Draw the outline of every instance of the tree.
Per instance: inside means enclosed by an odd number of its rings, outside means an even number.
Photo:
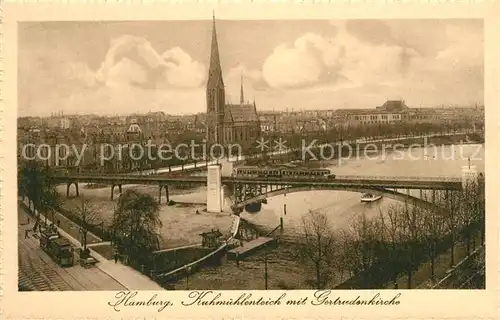
[[[422,234],[423,226],[422,228],[421,208],[413,204],[410,207],[407,203],[405,206],[399,206],[399,210],[402,214],[403,222],[403,226],[402,233],[406,250],[402,250],[405,255],[406,253],[405,261],[406,259],[406,267],[408,279],[407,287],[411,289],[413,273],[421,260],[422,254]]]
[[[382,229],[383,244],[388,256],[386,262],[387,275],[395,284],[400,271],[402,262],[401,259],[401,248],[403,224],[403,220],[399,208],[393,205],[390,205],[386,213],[379,211],[379,222]]]
[[[461,227],[461,237],[465,240],[467,247],[467,254],[470,254],[471,248],[471,241],[475,240],[474,236],[478,231],[483,232],[481,226],[484,222],[484,193],[482,192],[483,188],[480,186],[479,181],[471,181],[465,185],[462,191],[459,195],[459,200],[461,204],[459,212],[459,219]],[[474,248],[475,243],[472,243]]]
[[[321,289],[328,281],[328,274],[327,270],[331,267],[334,260],[335,251],[334,248],[335,241],[333,232],[330,225],[328,218],[324,213],[310,211],[302,217],[301,222],[302,232],[298,246],[298,255],[300,260],[306,264],[312,265],[315,271],[316,279],[316,289]]]
[[[87,249],[87,236],[89,231],[89,227],[93,225],[97,225],[101,223],[96,213],[95,209],[92,205],[90,201],[82,197],[80,206],[76,208],[76,213],[78,220],[79,230],[82,235],[82,246],[85,252]]]
[[[445,234],[449,234],[451,252],[450,265],[453,266],[455,261],[455,247],[457,239],[456,235],[459,228],[459,214],[458,214],[461,205],[459,199],[459,193],[450,191],[446,193],[445,198],[431,201],[439,205],[439,203],[445,203],[440,206],[446,208],[447,208],[446,213],[445,221],[445,225],[446,229]]]
[[[378,221],[367,218],[365,214],[356,216],[351,222],[350,228],[344,232],[343,241],[347,243],[342,247],[350,249],[348,253],[344,254],[351,263],[352,272],[356,275],[362,275],[363,287],[372,287],[380,282],[380,272],[377,267],[381,261],[382,245],[382,226]]]
[[[431,262],[431,279],[434,280],[435,278],[435,260],[438,253],[437,248],[443,237],[443,233],[445,232],[446,228],[445,229],[446,218],[441,212],[437,212],[433,210],[422,210],[423,232],[422,234],[427,246],[428,251]]]
[[[116,208],[112,225],[112,229],[115,236],[115,241],[120,244],[117,249],[121,253],[127,254],[132,260],[137,262],[144,261],[151,252],[159,248],[159,229],[162,225],[159,215],[159,204],[152,196],[128,189],[119,198]]]
[[[481,237],[481,244],[485,244],[485,188],[485,179],[484,175],[480,172],[478,179],[478,188],[477,211],[477,219],[479,224]]]
[[[26,196],[31,204],[33,204],[33,210],[36,219],[33,231],[39,226],[40,212],[45,214],[50,210],[57,209],[60,205],[60,198],[55,186],[50,179],[51,169],[43,165],[39,162],[33,161],[27,161],[21,163],[18,169],[18,190],[21,194]]]

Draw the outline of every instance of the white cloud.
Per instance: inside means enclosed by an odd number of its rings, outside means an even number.
[[[359,86],[372,83],[385,84],[395,83],[402,80],[405,72],[412,59],[418,55],[414,50],[404,48],[394,45],[373,45],[363,42],[349,34],[343,27],[339,26],[337,34],[329,38],[314,34],[306,34],[297,39],[292,46],[282,45],[276,47],[274,51],[265,61],[262,68],[265,81],[272,87],[283,88],[297,88],[332,83],[331,88]]]
[[[196,88],[201,86],[205,77],[205,69],[204,65],[192,59],[189,54],[177,47],[160,54],[154,49],[148,41],[142,38],[126,35],[113,40],[103,63],[97,74],[99,80],[109,86],[123,85],[127,86],[132,85],[138,85],[143,87],[156,88]]]
[[[181,48],[177,47],[163,53],[162,58],[165,63],[166,68],[165,75],[167,83],[168,84],[179,87],[199,87],[205,79],[205,75],[206,71],[204,65],[194,60],[185,52]]]
[[[285,88],[302,87],[321,82],[324,77],[328,75],[329,69],[335,67],[339,53],[336,48],[327,43],[326,39],[316,34],[309,33],[297,39],[292,46],[284,44],[277,46],[271,55],[267,57],[263,64],[262,69],[263,77],[270,87]]]
[[[424,50],[421,36],[416,36],[413,46],[409,46],[400,36],[405,33],[397,30],[397,24],[388,24],[390,36],[373,41],[368,41],[355,36],[345,28],[345,23],[333,23],[337,31],[331,38],[309,33],[297,38],[292,44],[281,44],[267,57],[262,67],[263,80],[271,87],[283,89],[295,98],[288,99],[290,104],[300,108],[305,107],[330,107],[324,102],[327,96],[331,96],[335,101],[336,107],[368,107],[382,103],[384,99],[405,99],[414,105],[427,104],[481,102],[483,93],[483,41],[480,29],[458,24],[442,25],[442,29],[436,36],[442,42],[438,46],[431,32],[426,32],[426,36],[432,44],[432,49]],[[293,89],[298,89],[299,95],[292,94]]]
[[[123,87],[130,86],[140,84],[144,84],[148,81],[148,77],[147,72],[144,68],[137,63],[127,58],[123,58],[108,68],[106,72],[106,85],[110,87]]]

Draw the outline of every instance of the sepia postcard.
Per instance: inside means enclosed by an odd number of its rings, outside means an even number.
[[[452,318],[497,319],[499,314],[499,213],[495,198],[498,187],[498,111],[500,83],[500,8],[498,4],[416,3],[218,4],[71,4],[7,4],[3,12],[2,46],[1,181],[3,316],[7,319],[121,319],[125,318],[206,319],[232,318],[251,319],[409,319]]]

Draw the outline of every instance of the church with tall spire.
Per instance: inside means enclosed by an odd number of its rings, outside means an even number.
[[[255,99],[252,103],[244,101],[243,74],[241,75],[240,104],[226,104],[225,87],[223,79],[216,28],[215,15],[213,19],[210,59],[206,91],[207,114],[206,121],[206,137],[208,142],[212,144],[220,144],[225,145],[231,143],[235,143],[244,144],[253,143],[260,137],[260,125],[257,113]]]

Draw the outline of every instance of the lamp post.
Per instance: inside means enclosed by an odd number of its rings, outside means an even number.
[[[265,254],[265,260],[264,258],[265,265],[264,274],[265,286],[265,290],[268,290],[268,260],[267,251]]]
[[[186,290],[189,290],[189,275],[191,271],[191,267],[187,267],[186,270],[187,275],[186,280]]]

